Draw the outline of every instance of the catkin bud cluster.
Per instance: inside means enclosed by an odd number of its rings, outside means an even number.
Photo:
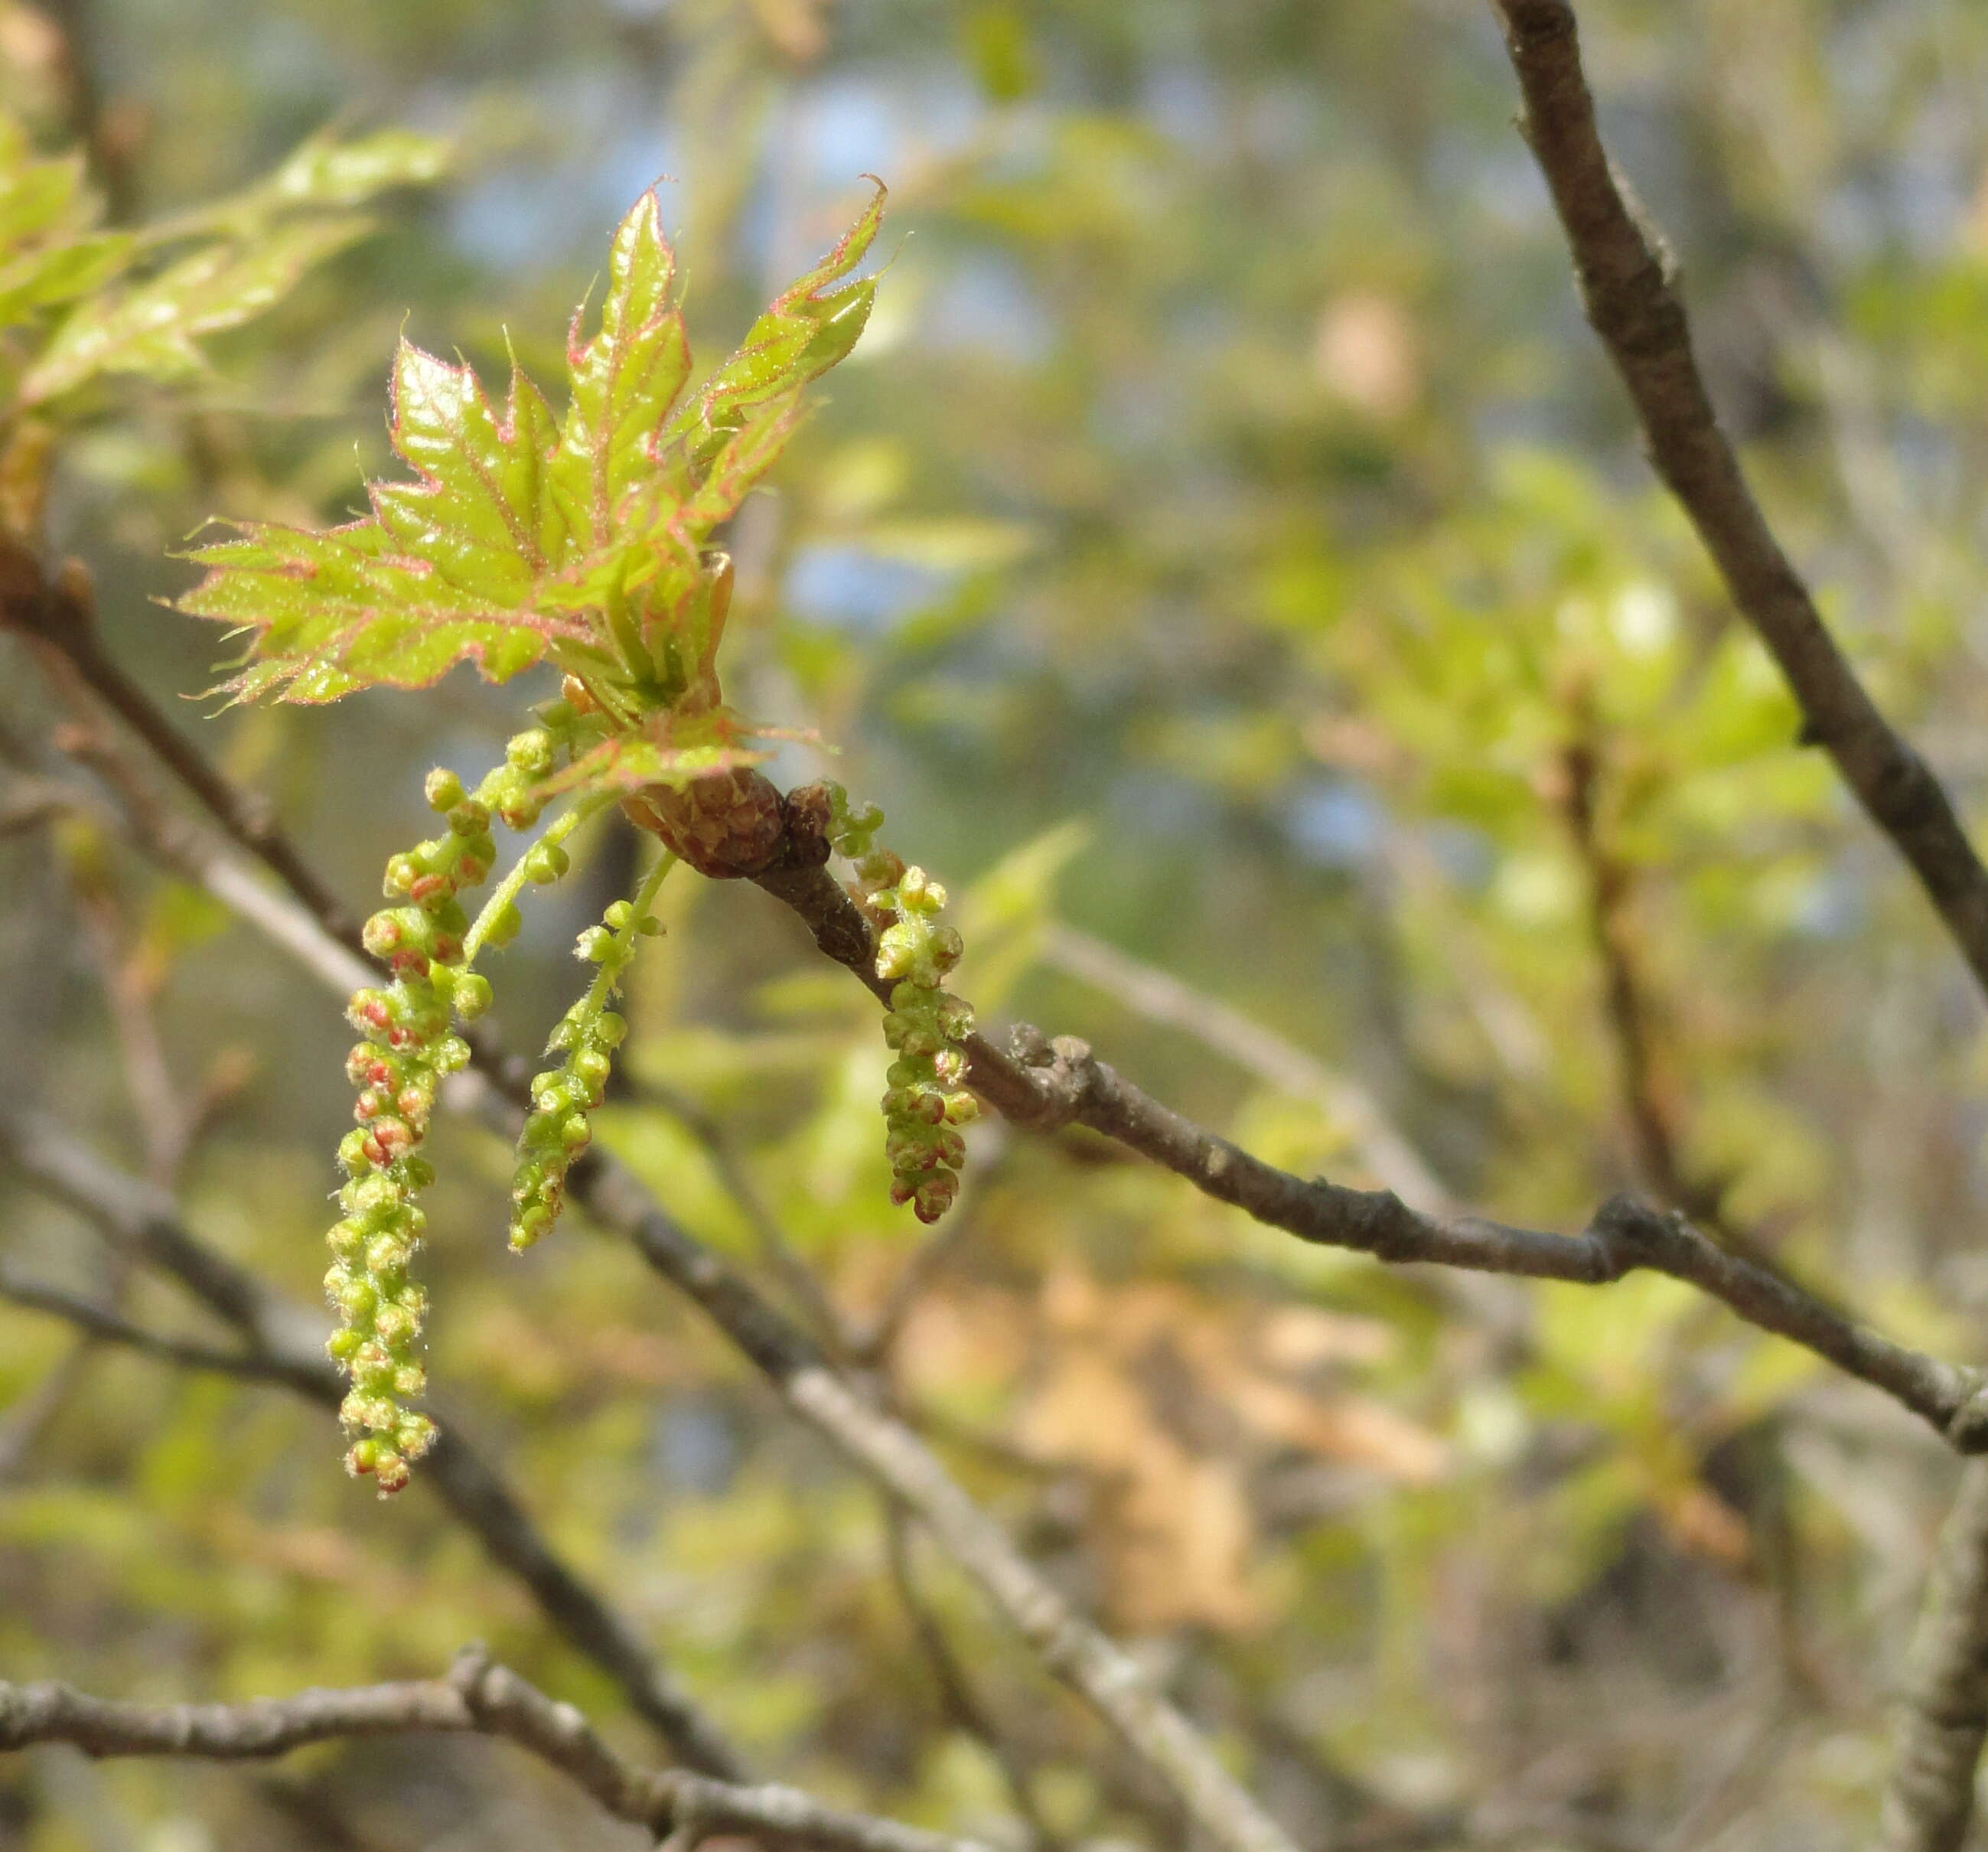
[[[448,820],[448,832],[389,860],[384,884],[387,897],[402,903],[375,913],[363,928],[366,948],[395,972],[391,985],[357,992],[347,1016],[363,1038],[349,1054],[347,1072],[358,1090],[355,1129],[343,1139],[338,1154],[349,1178],[337,1197],[343,1215],[327,1235],[333,1259],[324,1283],[341,1322],[326,1347],[351,1380],[340,1413],[353,1440],[346,1462],[353,1475],[372,1474],[384,1495],[400,1489],[434,1438],[432,1421],[404,1405],[426,1387],[418,1351],[427,1295],[409,1273],[425,1220],[413,1198],[432,1174],[416,1150],[425,1137],[440,1080],[468,1061],[468,1047],[452,1032],[452,1015],[475,1016],[488,1002],[487,985],[458,969],[468,922],[458,896],[487,877],[495,857],[488,804],[467,795],[454,773],[438,769],[427,781],[428,800]]]
[[[893,1172],[892,1201],[911,1205],[921,1222],[932,1223],[945,1213],[957,1197],[965,1146],[958,1128],[978,1116],[978,1103],[963,1087],[966,1063],[964,1044],[975,1026],[972,1007],[942,988],[963,951],[958,932],[938,921],[947,899],[943,887],[873,841],[883,815],[874,804],[851,807],[842,788],[831,785],[830,834],[836,849],[854,864],[872,910],[886,921],[877,937],[875,971],[893,985],[883,1030],[894,1056],[881,1104],[886,1122],[886,1153]]]
[[[326,1347],[351,1379],[340,1416],[353,1439],[346,1462],[353,1475],[372,1475],[384,1495],[400,1489],[435,1436],[432,1421],[405,1405],[426,1387],[419,1350],[427,1295],[410,1275],[426,1218],[414,1199],[433,1174],[419,1154],[441,1079],[466,1064],[470,1051],[452,1025],[480,1016],[491,1001],[489,984],[464,966],[468,918],[459,896],[487,880],[495,862],[492,812],[519,828],[536,820],[543,806],[536,784],[552,766],[552,740],[536,729],[512,741],[505,763],[468,794],[454,772],[438,768],[426,780],[426,798],[448,825],[443,833],[389,860],[383,886],[391,905],[373,914],[363,929],[365,948],[394,973],[389,985],[362,989],[351,999],[347,1017],[363,1037],[348,1056],[347,1074],[358,1090],[355,1129],[342,1141],[338,1156],[349,1179],[337,1195],[343,1215],[327,1235],[333,1257],[325,1287],[341,1321]],[[509,936],[499,921],[492,938]]]
[[[507,745],[505,761],[469,793],[454,772],[438,768],[426,780],[426,799],[447,824],[444,832],[389,860],[383,886],[389,904],[365,922],[363,945],[394,974],[388,985],[363,989],[351,999],[347,1016],[362,1037],[348,1056],[347,1073],[358,1090],[354,1128],[338,1151],[348,1180],[337,1195],[343,1215],[327,1236],[333,1260],[325,1286],[341,1322],[326,1347],[351,1379],[340,1415],[352,1441],[346,1462],[351,1473],[372,1475],[383,1495],[398,1491],[435,1437],[431,1420],[404,1405],[426,1387],[419,1348],[428,1298],[410,1272],[426,1220],[414,1198],[433,1180],[431,1168],[419,1154],[442,1078],[466,1065],[471,1052],[453,1026],[482,1016],[492,1001],[489,982],[468,968],[478,944],[504,945],[522,924],[512,896],[523,882],[549,883],[566,871],[567,854],[555,840],[534,846],[472,929],[459,897],[489,879],[495,859],[492,818],[522,830],[543,814],[547,779],[563,748],[571,752],[571,725],[551,722],[516,735]]]
[[[534,1076],[531,1087],[532,1107],[519,1137],[513,1175],[509,1241],[513,1250],[523,1251],[551,1228],[563,1207],[567,1172],[591,1142],[590,1112],[602,1103],[614,1051],[627,1032],[625,1019],[607,1006],[641,937],[659,931],[661,924],[647,914],[645,902],[615,901],[606,910],[602,924],[588,928],[578,937],[576,955],[599,968],[586,994],[561,1019],[548,1040],[546,1053],[560,1056],[559,1065]]]

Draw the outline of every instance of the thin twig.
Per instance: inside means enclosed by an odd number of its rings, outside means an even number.
[[[146,1705],[99,1698],[57,1683],[0,1684],[0,1751],[46,1742],[65,1742],[93,1756],[162,1756],[229,1760],[267,1759],[323,1740],[438,1732],[482,1735],[508,1741],[531,1753],[588,1793],[610,1816],[641,1826],[656,1837],[686,1829],[698,1837],[725,1832],[849,1852],[986,1852],[976,1844],[829,1806],[793,1788],[741,1786],[681,1771],[640,1769],[617,1756],[574,1707],[551,1700],[519,1675],[473,1648],[460,1654],[446,1678],[336,1689],[312,1689],[287,1699],[259,1699],[238,1704]]]
[[[230,1350],[155,1333],[136,1324],[112,1308],[23,1276],[0,1261],[0,1299],[21,1309],[42,1313],[61,1319],[93,1340],[112,1343],[177,1367],[215,1372],[254,1380],[269,1380],[272,1374],[267,1357],[252,1351]]]
[[[954,1725],[980,1744],[998,1768],[1013,1803],[1040,1852],[1060,1852],[1063,1842],[1044,1818],[1033,1793],[1030,1771],[1017,1749],[984,1705],[919,1587],[913,1560],[911,1527],[901,1507],[888,1499],[884,1501],[884,1534],[892,1582],[945,1710]]]
[[[86,1334],[79,1337],[66,1352],[42,1375],[30,1391],[15,1400],[0,1430],[0,1489],[23,1473],[37,1442],[85,1382],[97,1349],[96,1339]]]
[[[1682,1138],[1669,1078],[1660,1056],[1656,1025],[1633,921],[1634,874],[1604,838],[1600,810],[1601,787],[1605,769],[1604,749],[1591,712],[1582,711],[1581,731],[1559,755],[1554,794],[1585,879],[1589,933],[1601,975],[1604,1019],[1616,1053],[1622,1107],[1637,1181],[1652,1197],[1707,1231],[1719,1246],[1761,1267],[1783,1272],[1764,1241],[1738,1224],[1726,1208],[1724,1187],[1689,1173],[1682,1153]],[[1804,1286],[1819,1300],[1827,1296]]]
[[[1427,1262],[1486,1272],[1604,1285],[1638,1269],[1663,1272],[1695,1285],[1753,1324],[1802,1345],[1919,1414],[1963,1452],[1988,1450],[1988,1374],[1916,1353],[1854,1321],[1769,1266],[1729,1253],[1681,1217],[1623,1195],[1602,1203],[1581,1233],[1572,1236],[1505,1225],[1469,1214],[1428,1214],[1409,1208],[1391,1191],[1368,1191],[1284,1172],[1172,1110],[1117,1073],[1077,1038],[1047,1039],[1024,1024],[1011,1031],[1012,1053],[978,1035],[969,1040],[969,1083],[1015,1123],[1043,1131],[1076,1123],[1114,1139],[1263,1223],[1312,1242],[1367,1253],[1389,1263]],[[872,929],[860,911],[825,869],[760,878],[759,883],[800,914],[820,948],[877,992],[889,988],[874,975]]]

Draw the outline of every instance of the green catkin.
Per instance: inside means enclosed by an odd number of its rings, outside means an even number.
[[[419,1347],[428,1296],[410,1273],[426,1220],[414,1198],[433,1175],[420,1152],[441,1080],[467,1063],[470,1050],[453,1027],[482,1015],[491,1000],[489,983],[468,968],[478,943],[502,936],[482,918],[472,929],[458,897],[488,880],[495,861],[492,815],[515,828],[529,828],[543,811],[539,784],[553,763],[555,741],[543,728],[532,728],[509,742],[505,762],[468,793],[454,772],[438,768],[426,780],[427,801],[447,822],[446,831],[388,861],[384,886],[389,905],[366,922],[365,948],[391,968],[390,983],[360,989],[350,1001],[348,1019],[363,1038],[349,1053],[347,1073],[359,1092],[353,1113],[358,1125],[342,1141],[338,1154],[348,1179],[336,1196],[343,1215],[326,1237],[333,1258],[325,1288],[341,1322],[326,1347],[351,1381],[340,1414],[352,1441],[346,1459],[350,1473],[372,1475],[383,1496],[400,1490],[436,1436],[431,1418],[405,1406],[426,1388]]]
[[[603,1100],[614,1051],[626,1035],[626,1021],[609,1007],[641,938],[661,931],[649,911],[657,892],[677,858],[666,852],[643,882],[633,901],[617,901],[605,911],[602,924],[586,929],[576,941],[576,956],[600,968],[584,995],[563,1016],[548,1040],[546,1053],[560,1056],[560,1065],[535,1076],[531,1086],[532,1107],[519,1140],[513,1176],[509,1242],[514,1251],[524,1251],[551,1229],[563,1206],[567,1173],[592,1141],[590,1114]]]
[[[921,1222],[935,1222],[956,1200],[965,1150],[958,1128],[978,1116],[978,1102],[962,1087],[966,1064],[964,1043],[975,1026],[971,1005],[944,991],[945,979],[962,955],[958,931],[938,921],[946,901],[945,888],[873,841],[884,816],[874,803],[852,807],[843,788],[830,783],[830,837],[836,850],[854,866],[872,907],[895,918],[877,934],[875,970],[894,986],[883,1026],[886,1041],[895,1054],[881,1103],[886,1124],[886,1154],[893,1172],[892,1202],[911,1205]]]

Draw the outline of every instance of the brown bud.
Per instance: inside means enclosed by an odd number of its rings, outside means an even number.
[[[816,867],[826,865],[832,850],[829,834],[832,806],[827,786],[817,782],[796,787],[786,794],[785,800],[786,840],[783,860],[786,866],[798,868]]]
[[[651,784],[623,801],[624,811],[637,826],[653,833],[691,867],[713,879],[753,876],[773,865],[779,856],[786,827],[780,793],[770,781],[754,769],[743,767],[696,779],[681,790],[666,784]]]

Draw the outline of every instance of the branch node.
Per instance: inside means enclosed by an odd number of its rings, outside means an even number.
[[[1026,1069],[1040,1069],[1050,1067],[1054,1060],[1054,1052],[1047,1036],[1035,1024],[1018,1021],[1009,1028],[1009,1053],[1016,1061]]]
[[[1682,1235],[1689,1226],[1680,1213],[1658,1212],[1628,1193],[1620,1192],[1609,1197],[1597,1208],[1584,1233],[1598,1258],[1598,1283],[1613,1282],[1638,1269],[1658,1266],[1667,1239]]]
[[[1980,1371],[1966,1371],[1969,1389],[1946,1424],[1942,1432],[1951,1445],[1963,1455],[1988,1454],[1988,1380]]]
[[[95,654],[94,588],[89,569],[79,559],[66,559],[51,576],[32,552],[16,542],[0,544],[0,624],[50,645],[73,659],[83,660]]]
[[[466,1643],[457,1654],[446,1675],[446,1682],[459,1694],[472,1715],[480,1716],[489,1706],[486,1681],[495,1664],[485,1644],[479,1641]]]

